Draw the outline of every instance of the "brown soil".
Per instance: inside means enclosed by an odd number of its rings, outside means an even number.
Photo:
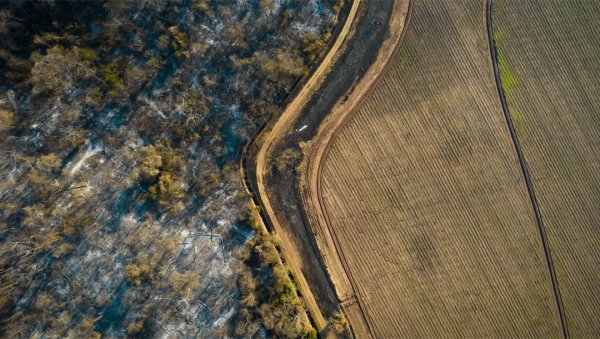
[[[351,325],[356,337],[372,336],[367,315],[362,309],[360,297],[356,292],[356,286],[348,269],[343,256],[340,256],[338,246],[333,229],[329,227],[328,218],[321,203],[320,179],[322,161],[337,133],[376,82],[380,75],[385,69],[404,35],[405,29],[410,19],[410,1],[395,1],[394,10],[390,24],[390,35],[384,42],[376,59],[360,82],[354,87],[353,91],[337,104],[322,124],[317,135],[312,142],[312,147],[307,148],[306,153],[307,163],[305,196],[307,200],[306,207],[315,219],[318,226],[315,233],[320,250],[323,254],[324,260],[334,284],[344,313]]]

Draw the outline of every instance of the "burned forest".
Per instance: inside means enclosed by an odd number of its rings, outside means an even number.
[[[264,123],[283,109],[294,87],[306,76],[327,47],[343,4],[338,0],[146,1],[12,1],[0,3],[0,193],[0,335],[4,337],[237,336],[312,336],[316,332],[299,316],[304,310],[277,255],[277,241],[256,226],[256,212],[248,208],[249,197],[243,186],[239,165],[243,148]]]

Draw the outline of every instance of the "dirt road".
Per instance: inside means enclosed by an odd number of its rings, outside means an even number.
[[[294,172],[273,176],[272,168],[275,156],[283,150],[291,148],[299,150],[299,144],[304,144],[318,132],[313,126],[322,126],[323,121],[332,122],[333,118],[327,118],[333,108],[337,113],[341,105],[345,107],[359,97],[358,92],[365,91],[383,69],[401,37],[409,7],[408,0],[397,1],[353,2],[345,22],[332,46],[317,69],[280,116],[269,125],[256,139],[245,164],[248,184],[256,194],[257,202],[261,205],[263,218],[280,240],[282,251],[288,265],[297,279],[317,326],[322,330],[326,320],[340,304],[351,325],[352,333],[359,338],[371,335],[358,299],[333,247],[327,245],[323,224],[308,221],[315,220],[310,210],[305,214],[302,194],[298,190],[304,180]],[[256,173],[250,172],[251,168],[256,168]]]
[[[310,309],[319,331],[323,329],[327,323],[301,269],[302,262],[297,255],[288,234],[282,230],[265,189],[264,183],[267,170],[271,163],[269,157],[272,143],[287,132],[291,123],[298,115],[316,88],[320,85],[329,69],[332,62],[337,54],[350,31],[351,26],[356,16],[361,0],[354,0],[344,24],[332,46],[312,75],[298,94],[282,113],[272,127],[262,133],[257,142],[261,145],[256,157],[256,185],[262,206],[280,242],[281,247],[285,255],[288,266],[299,282],[304,298]]]
[[[318,225],[317,236],[319,240],[319,247],[325,258],[325,262],[335,286],[338,295],[342,302],[342,308],[351,325],[356,336],[361,337],[367,335],[372,336],[367,315],[363,309],[361,296],[344,259],[339,253],[339,247],[334,230],[329,225],[328,218],[321,203],[321,175],[322,161],[325,157],[335,136],[378,79],[381,74],[386,68],[397,47],[400,43],[410,19],[410,1],[396,1],[393,9],[394,13],[390,21],[390,34],[384,42],[376,59],[359,83],[335,106],[330,114],[322,124],[317,135],[312,142],[312,146],[306,150],[307,165],[305,195],[307,199],[307,209],[311,210],[313,217]]]

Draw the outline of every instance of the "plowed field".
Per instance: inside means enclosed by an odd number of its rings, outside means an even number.
[[[497,0],[493,6],[493,29],[500,54],[500,70],[508,105],[529,171],[538,202],[552,255],[569,334],[574,337],[600,337],[600,112],[600,2],[591,0],[571,1],[529,1]]]
[[[401,48],[393,58],[387,71],[335,138],[322,164],[321,198],[333,232],[353,279],[358,298],[375,337],[406,336],[415,337],[558,336],[560,327],[548,270],[533,208],[495,86],[486,31],[484,1],[415,1],[411,22]]]

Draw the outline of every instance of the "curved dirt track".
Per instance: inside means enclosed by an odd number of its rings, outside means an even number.
[[[320,251],[324,253],[327,268],[332,279],[341,302],[342,309],[358,337],[366,335],[373,337],[369,324],[368,315],[363,309],[361,297],[356,292],[356,284],[348,268],[344,258],[340,253],[338,242],[335,233],[331,227],[321,199],[321,176],[322,164],[333,141],[345,123],[365,97],[387,67],[403,38],[410,20],[412,0],[406,1],[396,1],[394,5],[394,14],[390,23],[390,37],[383,43],[376,60],[350,94],[345,97],[332,111],[319,128],[317,136],[313,139],[312,148],[307,149],[306,154],[307,162],[305,195],[307,202],[305,207],[314,218],[323,241],[319,243]]]
[[[279,118],[270,125],[256,140],[260,147],[255,155],[256,167],[255,189],[264,211],[263,215],[272,227],[274,233],[278,235],[283,253],[286,258],[292,272],[297,279],[319,329],[323,328],[325,320],[314,295],[301,268],[305,264],[294,243],[294,234],[289,234],[281,225],[275,212],[277,207],[273,206],[271,199],[267,193],[265,178],[271,168],[273,160],[272,156],[278,142],[285,140],[288,132],[300,117],[315,92],[320,90],[327,78],[336,74],[330,74],[333,64],[338,61],[341,54],[352,54],[352,50],[346,51],[345,41],[356,34],[352,25],[359,9],[360,1],[353,2],[347,19],[330,50],[323,59],[320,65],[294,99],[286,108]],[[384,4],[394,10],[388,13],[390,20],[388,29],[389,34],[383,43],[380,55],[375,52],[376,58],[375,63],[371,66],[353,93],[357,93],[366,89],[383,69],[399,40],[404,27],[405,17],[408,11],[408,1],[399,1],[375,5],[371,7],[378,8]],[[354,335],[360,337],[370,334],[366,320],[357,303],[348,305],[347,293],[342,292],[348,288],[349,281],[345,274],[340,275],[337,265],[329,277],[333,281],[337,292],[338,300],[342,300],[342,308],[351,322]],[[383,24],[378,20],[361,26],[360,28],[369,30],[370,25],[379,25]],[[313,257],[321,257],[321,253],[313,253]],[[330,267],[327,260],[322,258],[328,268]],[[366,20],[361,12],[360,20]],[[318,252],[317,248],[313,247],[313,252]],[[350,96],[346,96],[345,102],[349,100]],[[340,282],[339,277],[344,280]]]
[[[361,0],[354,0],[342,28],[339,32],[335,41],[319,65],[297,95],[281,114],[271,128],[262,132],[256,141],[261,144],[256,157],[256,184],[261,205],[274,231],[277,235],[288,266],[299,283],[302,294],[319,331],[323,330],[327,323],[304,275],[300,269],[301,261],[295,253],[287,234],[281,228],[269,199],[265,192],[264,179],[269,163],[269,152],[274,141],[288,130],[291,123],[302,110],[304,106],[314,91],[320,84],[350,31],[351,26],[356,16]],[[242,176],[246,177],[243,172],[245,167],[241,166]]]

